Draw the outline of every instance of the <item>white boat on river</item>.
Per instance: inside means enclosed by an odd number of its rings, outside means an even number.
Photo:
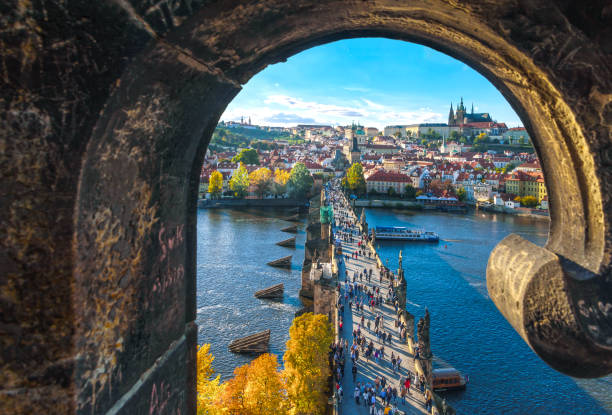
[[[429,231],[409,229],[404,227],[392,227],[376,226],[375,231],[376,240],[388,240],[411,241],[434,242],[439,242],[439,234]]]

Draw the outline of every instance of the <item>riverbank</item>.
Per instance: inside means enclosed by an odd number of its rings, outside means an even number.
[[[484,211],[494,213],[536,218],[536,219],[550,221],[549,211],[525,208],[516,208],[514,209],[503,206],[492,205],[488,206],[478,206],[475,204],[466,203],[466,210],[455,209],[451,210],[447,209],[429,209],[420,202],[395,199],[355,199],[354,206],[360,208],[389,209],[402,209],[419,211],[432,210],[448,213],[464,213],[472,211]]]
[[[198,199],[198,208],[207,209],[230,208],[260,208],[264,207],[269,208],[282,208],[286,207],[293,208],[304,208],[308,206],[308,199],[286,199],[281,199]]]

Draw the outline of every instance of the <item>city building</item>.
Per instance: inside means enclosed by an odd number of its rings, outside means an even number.
[[[406,185],[412,185],[412,179],[407,175],[402,173],[387,171],[383,169],[377,170],[366,178],[366,191],[369,193],[373,192],[382,193],[387,193],[391,187],[399,196],[405,193]]]
[[[517,127],[515,128],[511,128],[504,132],[502,136],[503,141],[509,144],[527,144],[531,142],[530,136],[529,135],[524,127]]]
[[[547,194],[545,183],[542,174],[538,172],[534,172],[514,171],[509,178],[506,179],[505,187],[506,193],[513,194],[520,197],[529,196],[535,197],[538,201],[539,204]]]

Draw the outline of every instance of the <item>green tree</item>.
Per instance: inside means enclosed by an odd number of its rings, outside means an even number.
[[[259,159],[257,151],[254,149],[250,148],[248,149],[242,149],[239,154],[238,154],[232,158],[232,162],[237,163],[242,163],[252,165],[259,165]]]
[[[349,189],[355,193],[359,195],[364,194],[366,190],[366,184],[363,172],[363,166],[359,163],[353,163],[347,172],[347,181]]]
[[[297,162],[291,170],[288,185],[289,183],[289,187],[290,193],[293,197],[297,197],[302,198],[307,197],[308,192],[311,190],[314,181],[308,170],[303,163]]]
[[[416,190],[411,184],[407,184],[405,187],[405,189],[404,196],[409,199],[414,199],[416,196]]]
[[[242,199],[247,193],[249,185],[249,177],[248,173],[246,169],[241,162],[239,168],[235,170],[229,182],[229,187],[234,193],[234,195]]]
[[[209,178],[208,193],[210,193],[213,198],[218,198],[221,194],[223,190],[223,175],[219,171],[215,170],[211,174]]]
[[[259,197],[262,198],[270,189],[273,182],[271,170],[265,167],[262,167],[250,173],[249,178],[250,184],[254,186]]]
[[[537,206],[538,204],[538,200],[536,197],[527,195],[521,198],[521,204],[526,207],[533,208]]]
[[[388,196],[393,197],[394,197],[398,194],[397,193],[394,187],[389,187],[387,191]]]
[[[328,389],[327,385],[330,372],[328,357],[329,346],[333,340],[333,331],[326,315],[306,313],[294,319],[289,331],[290,337],[287,343],[284,358],[285,367],[284,376],[287,386],[287,394],[292,405],[291,415],[321,415],[325,413],[327,403]]]
[[[464,187],[459,187],[456,191],[456,195],[459,201],[465,201],[467,197],[467,192]]]
[[[505,174],[510,173],[514,168],[515,167],[514,164],[510,163],[509,163],[505,165],[502,171]]]

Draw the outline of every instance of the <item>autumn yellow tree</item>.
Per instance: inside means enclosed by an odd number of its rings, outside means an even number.
[[[219,415],[223,414],[222,408],[219,404],[219,398],[223,389],[220,383],[220,376],[213,377],[214,373],[212,366],[214,358],[210,352],[210,344],[204,344],[198,348],[197,355],[197,415]]]
[[[223,175],[219,171],[215,170],[211,174],[209,178],[208,193],[210,193],[213,198],[217,198],[222,193],[223,187]]]
[[[249,364],[234,368],[234,377],[226,382],[224,384],[224,388],[221,397],[222,406],[227,408],[229,414],[234,415],[247,414],[245,396],[246,383],[247,379],[248,365]]]
[[[312,415],[324,414],[326,408],[328,392],[327,381],[330,374],[330,369],[328,363],[328,356],[329,346],[333,339],[333,331],[326,315],[306,313],[301,316],[295,318],[290,329],[290,338],[286,345],[286,351],[284,357],[285,369],[283,373],[287,386],[287,393],[291,406],[290,415],[297,415],[307,414]]]
[[[274,175],[274,191],[276,195],[280,195],[285,194],[288,181],[290,177],[290,173],[288,170],[276,169]]]
[[[265,415],[272,414],[279,415],[288,413],[288,401],[285,386],[279,371],[277,356],[272,354],[263,354],[252,362],[249,366],[245,391],[246,405],[251,415]]]
[[[272,184],[272,174],[271,170],[265,167],[262,167],[250,173],[249,178],[250,184],[254,186],[259,197],[262,198],[269,190]]]
[[[288,414],[289,405],[284,383],[278,368],[278,361],[276,356],[271,354],[263,354],[248,364],[234,369],[234,377],[226,383],[221,399],[222,406],[227,408],[229,415],[265,415],[269,414],[282,415]]]

